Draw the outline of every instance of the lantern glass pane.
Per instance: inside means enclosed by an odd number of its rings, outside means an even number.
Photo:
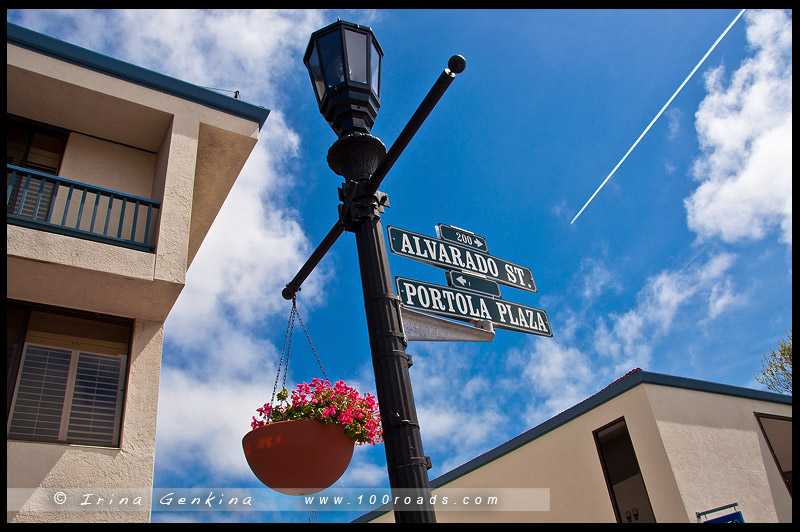
[[[350,81],[363,83],[367,83],[367,35],[362,33],[358,33],[345,28],[345,34]]]
[[[345,81],[344,72],[344,66],[342,58],[343,53],[340,33],[337,31],[320,37],[318,41],[322,66],[328,87],[333,87]]]
[[[325,85],[317,51],[316,46],[314,46],[308,61],[308,66],[312,79],[314,88],[318,101],[321,101],[324,95]]]
[[[378,97],[380,97],[380,62],[381,60],[380,55],[374,43],[371,45],[371,88],[374,94]]]

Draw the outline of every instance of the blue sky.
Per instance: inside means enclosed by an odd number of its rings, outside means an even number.
[[[340,18],[372,27],[384,52],[382,105],[372,132],[390,147],[453,53],[465,56],[467,64],[382,184],[391,201],[382,222],[432,237],[436,223],[460,226],[486,238],[492,255],[532,268],[537,294],[502,287],[504,299],[546,310],[555,336],[547,338],[500,330],[492,343],[410,342],[411,375],[425,453],[432,458],[431,480],[569,408],[635,367],[654,372],[754,388],[762,354],[771,351],[792,327],[792,134],[791,11],[745,12],[578,219],[573,218],[740,10],[608,11],[469,10],[293,11],[7,11],[8,21],[204,87],[241,91],[242,99],[272,109],[257,145],[187,275],[187,284],[166,323],[154,479],[156,488],[261,488],[245,463],[240,443],[256,407],[270,397],[290,306],[279,293],[335,222],[339,178],[326,165],[326,152],[337,138],[318,113],[302,57],[311,32]],[[344,234],[297,295],[299,309],[329,377],[375,393],[354,236]],[[284,495],[263,495],[274,512],[153,512],[153,521],[306,521],[312,516]],[[358,449],[338,487],[366,490],[388,486],[383,445]],[[320,376],[303,336],[294,337],[289,379],[293,384]],[[444,270],[391,255],[391,274],[445,285]],[[319,521],[348,521],[359,513],[323,512]]]

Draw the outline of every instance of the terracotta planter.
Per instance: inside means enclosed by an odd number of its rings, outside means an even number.
[[[352,457],[355,441],[346,435],[342,426],[334,423],[329,424],[316,420],[299,420],[272,423],[251,431],[245,435],[242,441],[244,452],[249,466],[260,481],[273,490],[290,495],[306,495],[316,493],[329,487],[340,478],[347,468]]]

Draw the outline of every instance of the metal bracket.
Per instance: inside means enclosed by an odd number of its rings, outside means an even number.
[[[409,463],[402,465],[395,465],[393,469],[398,470],[407,467],[415,467],[420,465],[424,465],[428,469],[432,469],[432,464],[431,460],[429,456],[424,456],[422,457],[414,457],[410,458]]]
[[[338,190],[339,198],[342,202],[339,206],[339,217],[341,222],[345,227],[347,231],[352,231],[351,228],[353,223],[366,218],[377,218],[384,213],[384,209],[390,207],[388,195],[379,191],[370,192],[367,187],[368,181],[361,181],[357,182],[351,181],[342,185]]]
[[[721,506],[708,510],[701,512],[696,512],[696,516],[699,521],[703,516],[708,514],[732,508],[735,510],[739,505],[738,501],[733,503]]]
[[[399,413],[395,412],[393,414],[394,419],[392,423],[387,423],[388,426],[384,426],[384,430],[397,428],[406,426],[410,426],[419,428],[419,422],[406,419],[402,419]]]
[[[403,327],[407,341],[444,341],[489,342],[493,341],[495,334],[493,323],[487,320],[478,321],[471,325],[456,322],[419,312],[401,306],[401,314],[403,322]]]

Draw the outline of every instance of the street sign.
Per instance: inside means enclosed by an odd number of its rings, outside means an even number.
[[[742,515],[741,511],[736,511],[736,512],[718,517],[704,521],[702,523],[744,523],[743,515]]]
[[[495,327],[542,336],[553,337],[546,311],[472,292],[399,277],[395,277],[398,293],[404,306],[413,309],[465,321],[489,320]]]
[[[530,269],[498,258],[469,247],[442,239],[434,238],[387,225],[390,248],[392,253],[423,262],[431,265],[450,270],[456,269],[469,272],[473,272],[494,280],[501,284],[533,292],[538,292]]]
[[[485,238],[477,235],[469,231],[453,226],[439,223],[436,227],[437,234],[439,238],[462,244],[484,252],[489,252]]]
[[[477,292],[494,297],[501,297],[499,286],[495,281],[458,271],[449,271],[445,273],[449,286]]]

